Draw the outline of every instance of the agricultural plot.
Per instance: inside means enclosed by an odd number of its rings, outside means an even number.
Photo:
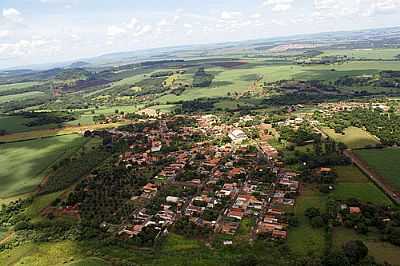
[[[13,143],[9,143],[0,145],[0,164],[1,168],[0,177],[1,184],[0,191],[0,198],[4,198],[19,194],[25,193],[34,190],[44,177],[49,167],[56,161],[70,154],[80,147],[87,140],[77,135],[64,136]]]
[[[38,82],[25,82],[23,83],[16,83],[12,84],[0,85],[0,94],[4,92],[14,92],[14,94],[17,94],[19,90],[21,90],[32,87],[33,86],[41,84]]]
[[[341,183],[337,184],[333,193],[334,198],[340,200],[346,200],[351,198],[355,198],[360,200],[364,202],[370,202],[376,204],[389,205],[393,204],[388,197],[378,188],[371,182],[366,183]]]
[[[386,149],[374,149],[360,150],[354,151],[358,156],[367,163],[369,167],[385,178],[385,182],[392,186],[397,190],[400,190],[400,155],[400,149],[396,148],[388,148]]]
[[[297,199],[294,212],[299,219],[299,226],[289,230],[288,244],[290,249],[296,254],[305,256],[311,254],[318,255],[322,255],[324,251],[325,243],[324,229],[316,229],[312,228],[309,222],[307,217],[305,217],[304,213],[307,208],[314,207],[319,208],[322,212],[325,208],[327,198],[323,195],[314,187],[309,186],[304,188],[304,190],[300,196]]]
[[[334,192],[332,192],[334,198],[338,200],[346,200],[350,198],[355,198],[360,200],[364,202],[370,202],[376,204],[390,205],[392,203],[388,197],[373,183],[355,166],[351,165],[352,166],[338,166],[334,168],[338,176],[337,179],[337,184]]]
[[[352,49],[350,50],[330,50],[324,51],[322,55],[320,56],[346,56],[350,58],[359,59],[383,60],[387,59],[391,60],[396,58],[396,56],[400,54],[400,49]]]
[[[12,95],[0,96],[0,104],[2,104],[13,101],[21,101],[31,99],[41,98],[47,95],[43,92],[37,91],[32,91],[34,92],[29,92]]]
[[[353,127],[351,127],[344,130],[344,134],[336,133],[335,133],[333,129],[328,128],[324,128],[322,129],[324,133],[325,133],[331,138],[338,142],[341,142],[347,145],[349,148],[354,149],[364,148],[368,146],[374,146],[380,143],[378,138],[363,130],[359,128]]]

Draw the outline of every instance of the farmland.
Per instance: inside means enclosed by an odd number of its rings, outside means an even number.
[[[324,128],[323,130],[328,136],[332,138],[336,141],[341,142],[347,145],[349,148],[354,149],[364,148],[367,146],[374,146],[378,144],[379,144],[379,140],[374,136],[363,130],[359,128],[351,127],[345,129],[343,134],[339,133],[335,133],[334,130],[328,128]]]
[[[361,239],[377,262],[398,263],[400,224],[398,208],[349,158],[347,152],[353,151],[396,188],[400,189],[399,150],[400,122],[400,50],[395,43],[382,44],[383,40],[353,42],[346,34],[342,38],[325,36],[311,40],[298,36],[286,46],[284,39],[194,47],[141,53],[107,63],[105,58],[58,68],[23,72],[0,72],[0,114],[0,206],[0,236],[0,264],[11,265],[226,265],[337,265],[327,260],[336,253],[351,261],[342,246],[351,240]],[[373,258],[364,258],[353,265],[370,265]]]
[[[41,139],[1,145],[0,164],[2,168],[0,175],[2,185],[0,191],[0,197],[3,198],[32,191],[39,184],[49,168],[54,162],[70,154],[80,147],[84,143],[84,139],[76,135],[70,135],[51,138]]]
[[[399,161],[400,159],[400,149],[394,148],[390,148],[386,149],[377,149],[359,150],[355,152],[360,158],[366,162],[370,168],[376,171],[376,172],[384,177],[386,182],[398,190],[400,190],[400,175],[399,177],[400,169]]]

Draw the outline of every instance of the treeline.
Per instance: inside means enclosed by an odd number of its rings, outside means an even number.
[[[192,82],[193,87],[209,87],[211,84],[215,76],[209,73],[205,72],[204,68],[199,68],[197,72],[194,74],[193,83]]]
[[[26,126],[31,127],[46,125],[51,124],[60,124],[66,122],[75,120],[76,118],[74,115],[65,113],[55,112],[24,112],[22,115],[26,118],[30,118],[29,122],[25,123]]]

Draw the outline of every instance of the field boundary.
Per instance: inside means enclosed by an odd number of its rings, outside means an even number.
[[[343,152],[344,155],[350,159],[351,159],[352,163],[358,167],[364,174],[368,176],[368,178],[390,198],[395,204],[400,205],[400,199],[397,195],[397,194],[390,186],[385,183],[385,178],[374,170],[370,168],[369,169],[368,163],[363,160],[358,156],[352,151],[352,150],[348,149]]]

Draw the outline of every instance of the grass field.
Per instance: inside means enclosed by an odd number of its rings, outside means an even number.
[[[353,49],[351,50],[330,50],[324,51],[322,55],[320,56],[343,56],[352,57],[356,59],[395,59],[395,55],[396,57],[400,53],[400,49]]]
[[[373,146],[377,144],[379,144],[379,140],[374,136],[362,129],[354,127],[351,127],[344,130],[344,134],[341,134],[335,133],[333,129],[328,128],[324,128],[322,129],[325,134],[326,134],[331,138],[338,142],[341,142],[347,145],[349,148],[354,149],[363,148],[369,145]]]
[[[360,150],[354,151],[358,156],[368,163],[369,167],[373,169],[381,175],[384,176],[386,181],[397,190],[400,190],[400,149],[396,148],[388,148],[386,149],[376,149]]]
[[[32,119],[28,118],[27,118],[20,116],[13,115],[13,116],[0,115],[0,130],[5,130],[9,133],[11,133],[24,132],[33,130],[49,128],[53,126],[53,127],[56,125],[46,125],[35,127],[29,127],[24,125]]]
[[[323,195],[315,188],[310,185],[304,188],[304,190],[298,198],[295,207],[295,214],[299,219],[300,225],[297,227],[289,229],[288,239],[288,243],[289,247],[295,254],[302,255],[322,255],[324,251],[325,245],[325,233],[323,229],[313,229],[309,223],[308,218],[304,216],[304,211],[308,208],[312,207],[319,208],[322,212],[325,208],[327,198]]]
[[[23,83],[16,83],[12,84],[0,85],[0,92],[11,91],[17,93],[19,92],[17,91],[23,89],[27,88],[40,84],[39,82],[25,82]]]
[[[335,191],[331,193],[335,199],[341,200],[345,200],[351,198],[356,198],[362,201],[367,202],[371,202],[377,204],[381,204],[388,205],[392,204],[389,198],[355,166],[351,165],[349,166],[338,166],[334,168],[338,176],[337,180],[337,184],[335,187]]]
[[[34,190],[41,181],[45,174],[47,169],[57,160],[73,152],[81,146],[87,140],[77,135],[70,135],[13,143],[4,144],[0,145],[0,167],[1,165],[0,178],[1,183],[0,192],[0,198],[4,198],[19,194],[25,193]]]
[[[366,183],[341,183],[337,184],[333,195],[336,199],[341,200],[345,200],[351,198],[356,198],[364,202],[369,202],[377,204],[389,205],[393,204],[388,197],[371,182]]]
[[[358,168],[352,165],[348,165],[350,166],[336,166],[334,169],[338,176],[337,181],[337,182],[342,183],[368,183],[369,181],[368,177],[363,174]]]
[[[333,233],[333,248],[340,250],[344,243],[351,240],[360,240],[365,243],[369,250],[369,255],[374,256],[376,260],[380,263],[388,262],[392,265],[400,265],[400,247],[395,246],[387,242],[384,242],[379,239],[379,236],[372,233],[368,233],[368,235],[363,235],[357,234],[354,230],[346,228],[341,227],[339,228],[334,228]]]
[[[41,243],[40,244],[34,243],[28,243],[8,251],[0,253],[0,259],[1,265],[42,265],[40,266],[60,265],[68,263],[73,263],[75,260],[79,262],[86,257],[84,253],[83,255],[80,248],[75,242],[69,241],[65,241],[61,242]],[[77,264],[80,265],[85,265],[83,264]]]

